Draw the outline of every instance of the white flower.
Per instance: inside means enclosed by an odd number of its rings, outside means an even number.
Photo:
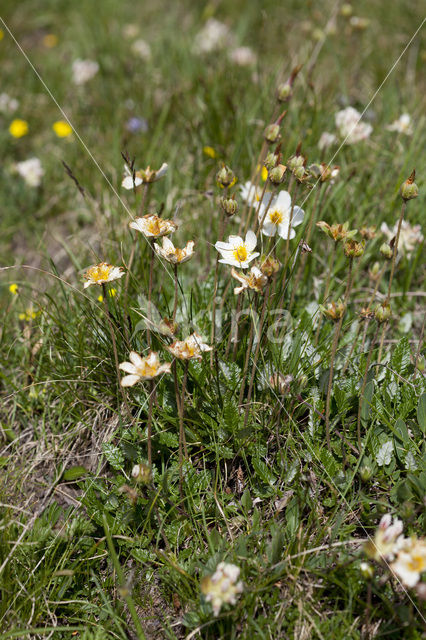
[[[413,537],[403,541],[401,550],[397,554],[396,560],[392,563],[391,568],[401,580],[404,585],[408,587],[414,587],[420,579],[422,573],[426,571],[426,540]]]
[[[0,112],[6,114],[12,113],[16,111],[19,106],[19,103],[17,99],[11,97],[6,93],[0,93]]]
[[[237,600],[237,596],[243,592],[243,583],[238,580],[240,573],[240,569],[235,565],[228,563],[220,562],[213,575],[203,578],[201,585],[201,590],[204,595],[207,602],[211,602],[213,611],[215,617],[219,615],[221,608],[224,604],[230,604],[235,605]]]
[[[24,161],[16,163],[15,168],[19,175],[24,178],[25,182],[32,187],[37,187],[41,184],[41,180],[44,174],[44,171],[42,167],[41,162],[38,157],[33,157]]]
[[[241,198],[251,206],[254,204],[259,202],[262,196],[263,188],[261,187],[256,187],[251,181],[247,181],[242,185],[240,186]],[[264,198],[267,198],[269,194],[266,192]]]
[[[169,238],[163,237],[162,243],[163,245],[162,247],[155,243],[154,244],[154,248],[157,254],[161,256],[169,262],[176,264],[181,264],[189,260],[193,256],[194,252],[194,241],[189,241],[183,249],[175,247]]]
[[[98,62],[92,60],[88,60],[76,59],[72,65],[72,70],[73,80],[76,85],[82,85],[84,84],[95,76],[99,70],[99,66]]]
[[[235,64],[242,67],[247,66],[252,66],[256,64],[257,60],[256,55],[250,47],[245,46],[241,46],[233,49],[229,52],[229,59]]]
[[[369,540],[365,546],[365,551],[368,556],[378,561],[385,559],[392,560],[395,554],[399,549],[403,541],[402,530],[403,532],[403,525],[402,521],[395,518],[392,525],[392,516],[386,513],[381,519],[373,540]]]
[[[138,39],[132,43],[131,48],[132,52],[138,56],[143,60],[148,61],[151,57],[151,49],[149,44],[145,40],[141,39]]]
[[[337,141],[337,137],[333,134],[326,131],[322,133],[318,143],[318,147],[320,151],[327,149],[330,146],[336,143]]]
[[[237,271],[233,268],[231,271],[231,275],[241,283],[241,287],[235,287],[233,293],[237,295],[246,289],[249,288],[259,293],[265,286],[268,280],[266,276],[261,272],[259,268],[254,266],[250,268],[250,273],[246,275]]]
[[[408,113],[404,113],[396,120],[392,124],[387,126],[387,130],[391,131],[395,131],[399,133],[403,133],[407,135],[413,135],[413,128],[412,128],[410,115]]]
[[[173,232],[177,229],[177,224],[171,220],[161,218],[154,214],[148,214],[142,217],[138,218],[128,224],[132,228],[140,232],[147,237],[158,238],[169,234]]]
[[[124,165],[124,176],[122,182],[122,187],[129,190],[139,186],[144,183],[152,183],[162,178],[167,173],[168,167],[167,163],[163,163],[158,170],[152,170],[149,165],[146,169],[135,171],[134,178],[127,164]]]
[[[209,18],[195,38],[193,48],[194,52],[198,54],[211,52],[223,48],[232,44],[233,37],[227,25],[213,18]]]
[[[371,125],[360,121],[361,119],[361,115],[357,110],[352,107],[348,107],[340,111],[335,114],[335,122],[340,136],[344,139],[343,142],[347,144],[353,144],[368,138],[373,130]]]
[[[169,346],[167,348],[173,356],[179,359],[184,360],[196,359],[201,360],[203,352],[212,350],[212,347],[202,341],[202,337],[197,333],[195,332],[182,341],[175,341]]]
[[[295,237],[296,233],[293,227],[300,225],[303,221],[304,215],[304,211],[296,205],[293,208],[293,214],[291,217],[292,206],[290,193],[282,189],[279,194],[271,199],[270,204],[262,202],[259,212],[259,222],[264,219],[261,231],[265,236],[275,236],[276,232],[283,239],[291,238]]]
[[[150,380],[164,373],[170,373],[171,363],[167,363],[161,364],[157,352],[150,352],[147,356],[143,358],[133,350],[129,355],[130,362],[124,362],[119,364],[119,369],[131,375],[126,376],[120,381],[121,386],[126,387],[132,386],[140,381]]]
[[[406,255],[409,259],[416,246],[416,245],[423,242],[424,238],[421,232],[421,226],[417,225],[411,226],[407,221],[403,220],[401,226],[398,246],[398,250],[402,255]],[[385,222],[381,226],[381,230],[386,236],[389,241],[396,236],[397,233],[398,221],[391,230]]]
[[[257,239],[255,234],[252,230],[247,231],[245,240],[238,236],[229,236],[227,243],[219,241],[215,243],[215,247],[222,257],[219,262],[244,269],[248,267],[250,262],[254,259],[259,256],[259,252],[254,252],[257,243]]]
[[[86,281],[84,284],[84,289],[91,285],[96,284],[100,285],[120,278],[125,274],[121,267],[117,267],[110,265],[106,263],[100,263],[91,267],[90,267],[84,275]]]

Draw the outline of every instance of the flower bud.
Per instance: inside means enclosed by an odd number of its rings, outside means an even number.
[[[285,82],[281,84],[280,84],[277,89],[277,98],[278,102],[285,102],[289,100],[291,98],[292,94],[292,87],[290,83],[289,82]]]
[[[364,464],[359,468],[359,473],[360,477],[363,482],[367,482],[372,478],[373,474],[373,469],[371,465],[372,464]]]
[[[219,185],[225,188],[231,186],[235,180],[235,176],[232,170],[228,166],[224,165],[218,172],[216,176],[216,180]]]
[[[238,210],[238,203],[234,198],[234,197],[231,198],[221,197],[219,201],[221,207],[225,213],[228,217],[232,217]]]
[[[264,137],[267,142],[271,144],[277,143],[279,140],[281,136],[280,135],[280,126],[276,123],[275,123],[268,125],[265,129],[264,133]]]
[[[267,155],[265,160],[264,165],[268,171],[272,170],[278,163],[279,159],[279,155],[273,152],[269,152]]]
[[[386,322],[391,316],[391,309],[389,304],[378,304],[375,309],[374,314],[376,320],[380,323]]]
[[[360,565],[360,571],[362,576],[366,579],[372,579],[374,575],[374,570],[371,564],[367,562],[361,562]]]
[[[346,310],[346,306],[340,298],[337,302],[332,302],[325,305],[319,305],[321,312],[328,318],[334,321],[340,320],[343,316]]]
[[[293,171],[293,175],[300,181],[302,181],[307,175],[304,167],[302,166],[297,166]]]
[[[380,247],[379,251],[384,258],[388,260],[391,260],[393,256],[393,251],[389,244],[385,243],[383,243]]]
[[[146,484],[150,483],[152,477],[151,473],[151,469],[148,465],[141,463],[134,466],[132,470],[132,476],[134,480],[138,483]]]
[[[376,228],[377,227],[373,226],[368,227],[364,226],[359,231],[361,236],[366,239],[371,240],[369,239],[374,239],[376,236]]]
[[[414,169],[410,176],[401,186],[400,190],[400,194],[404,201],[408,201],[408,200],[416,198],[418,195],[418,188],[415,182],[414,183],[415,177],[415,171]]]
[[[353,240],[347,240],[344,245],[344,251],[345,255],[349,258],[357,258],[363,255],[365,246],[364,242],[360,243]]]
[[[349,17],[352,15],[353,11],[353,9],[352,5],[348,3],[345,3],[341,6],[340,13],[343,17]]]
[[[275,257],[271,256],[262,256],[260,263],[260,267],[261,272],[269,278],[271,278],[274,274],[278,272],[281,266],[281,264]]]
[[[303,155],[296,153],[296,154],[290,157],[287,162],[287,165],[290,170],[293,171],[298,167],[303,167],[303,166],[305,162],[305,158]]]
[[[284,165],[280,164],[272,169],[269,173],[269,178],[270,182],[276,185],[280,184],[283,181],[285,172],[287,167]]]

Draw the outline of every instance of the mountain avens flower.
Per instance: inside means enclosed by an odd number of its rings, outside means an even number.
[[[391,568],[405,586],[414,588],[421,578],[421,574],[426,571],[426,539],[414,537],[404,539],[398,552],[395,561],[391,564]]]
[[[375,533],[374,539],[367,542],[364,548],[365,552],[369,557],[378,561],[383,559],[392,560],[403,539],[402,533],[403,529],[403,525],[402,521],[395,518],[392,523],[392,517],[389,513],[382,517],[378,528]]]
[[[248,288],[257,292],[259,292],[263,290],[267,283],[267,278],[258,267],[254,266],[250,268],[250,272],[247,275],[243,273],[239,272],[233,267],[231,271],[231,275],[241,283],[241,286],[234,288],[234,294],[238,295],[243,291]]]
[[[205,343],[203,341],[200,335],[195,332],[182,341],[175,341],[169,346],[167,348],[172,355],[178,359],[183,360],[197,359],[202,360],[202,352],[211,351],[212,347]]]
[[[423,243],[424,237],[421,231],[421,225],[416,225],[412,226],[406,220],[402,220],[398,246],[398,253],[400,253],[408,258],[410,258],[417,245]],[[396,236],[397,232],[398,222],[391,228],[384,222],[381,226],[380,230],[384,233],[389,242]]]
[[[113,281],[120,278],[125,274],[122,268],[111,265],[107,263],[100,263],[89,268],[84,275],[85,280],[84,287],[85,288],[95,284],[100,285]]]
[[[99,65],[97,61],[77,59],[72,63],[72,72],[73,82],[77,85],[83,85],[91,79],[96,75],[99,69]]]
[[[165,363],[161,364],[158,354],[155,352],[150,352],[147,357],[142,357],[132,350],[129,355],[130,362],[126,362],[120,363],[119,368],[123,371],[130,374],[122,378],[120,383],[122,387],[127,387],[132,386],[139,382],[150,380],[164,373],[170,373],[171,363]]]
[[[256,187],[251,181],[246,181],[240,188],[241,198],[251,206],[254,204],[259,202],[262,196],[263,189],[260,187]],[[265,193],[264,199],[269,195],[270,197],[270,194]]]
[[[271,199],[269,205],[262,203],[259,210],[259,220],[263,222],[261,230],[264,235],[269,236],[274,236],[277,234],[283,239],[292,238],[296,235],[294,228],[303,222],[304,212],[299,206],[295,205],[293,209],[293,216],[290,222],[292,208],[291,195],[283,189],[279,194]]]
[[[371,135],[372,127],[369,123],[361,122],[361,114],[355,109],[349,106],[335,114],[335,123],[341,137],[345,144],[353,144],[366,139]]]
[[[177,229],[177,224],[169,219],[163,219],[154,214],[148,214],[129,223],[130,228],[132,228],[140,232],[148,238],[158,238],[169,234],[173,232]]]
[[[228,604],[235,605],[237,601],[237,597],[243,592],[243,583],[239,581],[240,569],[235,565],[229,563],[221,562],[218,565],[213,575],[203,578],[201,582],[201,590],[205,597],[206,601],[211,603],[213,609],[214,617],[218,616],[223,605]]]
[[[154,248],[156,253],[172,264],[181,264],[191,259],[194,254],[194,241],[189,241],[183,249],[175,247],[169,238],[163,236],[162,247],[154,242]]]
[[[245,240],[238,236],[229,236],[228,242],[224,242],[220,241],[216,242],[215,247],[222,257],[218,262],[245,269],[248,268],[250,262],[254,259],[259,256],[259,253],[254,251],[256,247],[257,241],[256,235],[252,230],[247,231]]]
[[[390,131],[394,131],[408,135],[413,135],[413,130],[409,113],[404,113],[390,125],[385,128]]]
[[[33,157],[26,160],[16,163],[15,168],[17,172],[25,181],[29,186],[34,187],[38,187],[41,183],[42,178],[44,174],[44,170],[42,167],[41,161],[37,157]]]
[[[149,165],[146,169],[135,170],[134,177],[127,164],[124,165],[124,176],[122,182],[122,187],[128,190],[130,190],[143,184],[149,184],[159,180],[167,173],[168,167],[167,163],[163,163],[158,170],[152,170]]]

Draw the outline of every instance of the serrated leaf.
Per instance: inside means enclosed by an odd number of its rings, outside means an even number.
[[[404,374],[409,366],[411,362],[411,354],[410,345],[407,337],[405,335],[398,343],[393,351],[391,359],[391,367],[400,374]]]
[[[374,392],[374,381],[372,380],[367,383],[365,388],[363,396],[360,400],[361,404],[361,418],[363,421],[367,421],[369,417],[371,410],[371,404]]]
[[[252,462],[254,469],[257,474],[265,484],[272,486],[276,481],[276,477],[269,467],[261,460],[257,458],[253,458]]]
[[[104,443],[102,446],[103,452],[107,460],[112,467],[117,470],[122,470],[124,462],[124,456],[121,449],[110,443]]]
[[[379,466],[385,466],[390,464],[394,450],[393,442],[390,440],[382,444],[377,452],[376,457],[376,461]]]

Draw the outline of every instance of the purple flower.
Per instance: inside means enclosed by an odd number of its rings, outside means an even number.
[[[137,117],[130,117],[126,124],[126,128],[129,132],[133,133],[142,132],[144,133],[148,131],[148,123],[146,119]]]

